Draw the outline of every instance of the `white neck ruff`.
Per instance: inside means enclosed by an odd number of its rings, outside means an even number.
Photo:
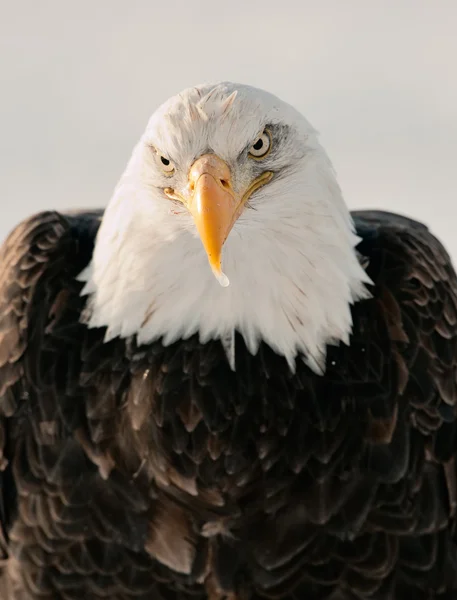
[[[286,358],[292,370],[299,355],[316,373],[324,373],[327,343],[348,342],[352,326],[350,304],[370,296],[364,284],[371,283],[357,257],[355,246],[358,242],[349,212],[344,203],[330,164],[324,152],[318,150],[304,160],[300,170],[273,181],[260,191],[256,203],[262,209],[247,208],[235,225],[224,247],[223,268],[230,280],[230,287],[222,288],[213,275],[190,217],[185,214],[173,215],[167,202],[160,198],[151,200],[151,191],[138,186],[140,166],[134,155],[107,208],[98,235],[92,261],[78,278],[86,283],[82,293],[89,296],[87,324],[91,327],[107,326],[106,340],[136,334],[139,344],[162,338],[165,345],[198,333],[202,343],[217,338],[223,342],[230,364],[234,369],[234,332],[241,333],[250,352],[255,355],[261,341]]]

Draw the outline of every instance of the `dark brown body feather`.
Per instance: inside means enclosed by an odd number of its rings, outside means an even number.
[[[5,576],[13,599],[111,599],[257,598],[261,596],[315,600],[424,600],[457,598],[456,483],[456,444],[457,282],[448,255],[424,227],[401,217],[374,212],[354,214],[361,241],[358,249],[368,262],[367,271],[375,283],[373,298],[353,306],[354,327],[350,346],[329,347],[326,376],[316,376],[299,360],[296,373],[291,375],[284,360],[263,345],[255,358],[247,352],[240,338],[236,343],[236,373],[230,370],[219,342],[202,345],[194,338],[165,347],[159,342],[139,348],[133,339],[103,343],[104,329],[89,330],[79,321],[85,304],[75,277],[90,260],[99,214],[64,216],[43,213],[21,224],[4,244],[0,261],[0,448],[2,452],[0,483],[0,514]]]

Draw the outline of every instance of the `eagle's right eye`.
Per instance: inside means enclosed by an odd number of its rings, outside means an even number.
[[[165,175],[170,176],[174,173],[175,169],[175,167],[171,160],[165,156],[160,154],[159,152],[155,151],[156,158],[158,165],[164,173]]]

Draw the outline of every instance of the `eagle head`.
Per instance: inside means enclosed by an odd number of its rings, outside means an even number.
[[[165,345],[198,334],[202,342],[219,338],[224,345],[230,364],[234,367],[234,332],[241,333],[250,352],[255,354],[261,341],[286,358],[292,370],[299,355],[318,373],[324,372],[326,345],[347,341],[352,327],[350,304],[368,295],[365,285],[369,280],[357,257],[355,246],[358,242],[349,211],[345,205],[330,162],[309,122],[296,110],[270,93],[241,84],[221,83],[190,88],[165,102],[152,116],[118,184],[102,219],[92,260],[79,278],[87,283],[82,293],[88,296],[88,324],[93,327],[106,327],[106,339],[136,335],[140,344],[161,338]]]

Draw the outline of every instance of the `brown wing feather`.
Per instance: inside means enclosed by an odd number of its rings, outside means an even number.
[[[100,213],[63,216],[54,212],[37,214],[18,226],[2,247],[2,278],[0,282],[0,386],[0,443],[5,457],[1,481],[1,525],[5,532],[4,548],[9,554],[7,565],[8,583],[20,590],[20,597],[54,600],[58,598],[106,597],[123,600],[142,593],[159,597],[157,573],[166,565],[179,574],[190,572],[195,554],[193,534],[188,516],[176,505],[172,511],[166,511],[166,501],[156,502],[156,492],[149,473],[142,469],[142,456],[134,455],[124,444],[125,437],[118,427],[120,410],[131,381],[124,342],[103,343],[105,331],[88,329],[80,320],[85,301],[80,295],[82,286],[75,278],[90,261]]]
[[[76,276],[89,261],[99,217],[44,213],[23,223],[4,244],[0,288],[0,442],[4,450],[1,518],[11,556],[9,563],[11,578],[33,598],[182,598],[271,596],[350,600],[450,599],[457,591],[457,552],[454,537],[456,500],[456,393],[457,289],[455,274],[445,251],[425,227],[404,218],[377,212],[354,214],[361,240],[359,250],[374,282],[373,298],[353,306],[354,327],[350,346],[329,347],[326,377],[315,376],[302,362],[291,375],[285,361],[264,345],[253,358],[238,335],[235,374],[230,370],[219,342],[202,345],[195,337],[164,348],[160,342],[138,348],[134,340],[103,342],[104,330],[88,330],[79,320],[84,306]]]
[[[11,480],[11,465],[7,445],[8,440],[7,419],[20,410],[20,395],[25,389],[21,384],[21,379],[25,373],[22,358],[28,342],[29,314],[36,283],[46,269],[51,250],[65,229],[61,218],[55,213],[50,212],[37,215],[21,223],[7,238],[0,249],[0,454],[0,468],[3,473],[0,487],[2,494],[0,501],[0,522],[4,540],[0,543],[6,550],[7,530],[10,525],[11,500],[14,495],[14,486]]]
[[[22,358],[27,346],[29,321],[29,311],[36,283],[46,268],[50,249],[64,230],[63,224],[56,213],[46,213],[35,216],[20,224],[7,238],[0,249],[0,471],[0,548],[3,552],[3,559],[8,556],[9,533],[16,510],[16,488],[12,475],[13,450],[10,440],[11,434],[10,418],[21,410],[21,395],[26,393],[26,387],[22,385],[24,366]],[[9,588],[8,582],[3,575],[1,583],[5,597]]]
[[[399,419],[403,418],[403,435],[405,439],[402,452],[406,468],[397,487],[404,489],[394,502],[388,502],[373,509],[367,521],[380,530],[399,532],[397,553],[400,574],[396,597],[400,597],[403,589],[406,598],[414,589],[457,589],[456,570],[457,566],[456,543],[453,533],[455,529],[457,424],[456,416],[457,382],[457,278],[449,256],[441,244],[423,225],[395,215],[373,211],[355,213],[356,222],[363,239],[359,250],[370,257],[372,275],[378,285],[377,295],[388,325],[391,338],[396,342],[393,351],[397,359],[399,379],[395,402],[395,429],[400,430]],[[392,461],[400,464],[402,460],[398,444],[393,446]],[[393,490],[386,489],[382,491],[386,499],[394,497]],[[409,526],[411,537],[406,534]]]

